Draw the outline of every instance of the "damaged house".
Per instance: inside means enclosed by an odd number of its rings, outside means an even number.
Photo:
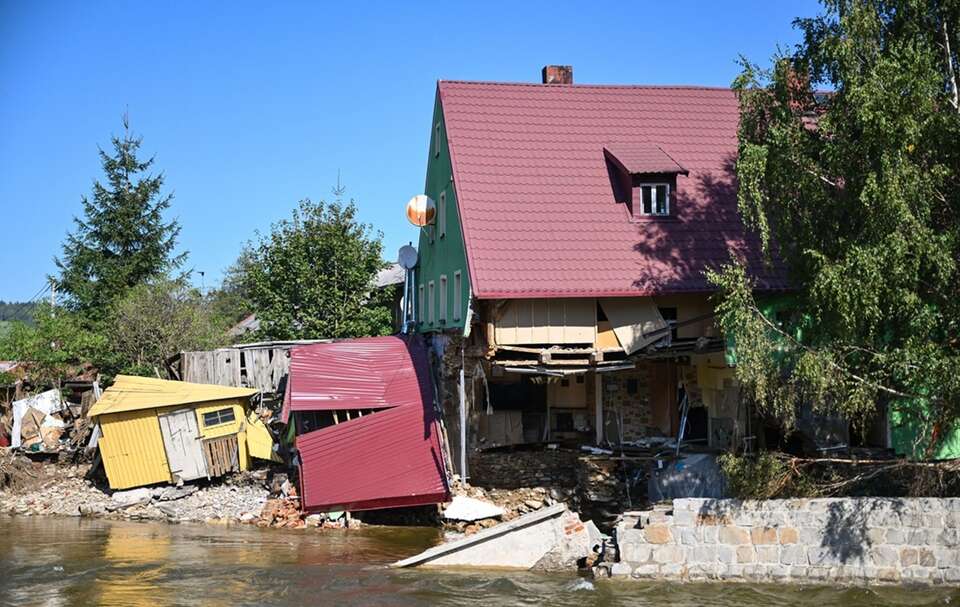
[[[159,483],[176,484],[202,478],[208,479],[252,468],[252,458],[276,460],[271,434],[250,407],[250,398],[258,393],[255,389],[226,387],[132,376],[119,375],[87,414],[98,424],[98,445],[111,489],[123,489]]]
[[[741,405],[726,342],[718,330],[710,297],[715,290],[703,273],[728,261],[732,250],[744,258],[759,288],[774,297],[787,288],[783,273],[763,265],[757,240],[746,231],[738,215],[734,169],[739,115],[738,99],[730,89],[677,86],[574,86],[570,66],[547,66],[541,84],[440,81],[436,93],[425,193],[435,205],[434,219],[421,229],[418,264],[414,271],[413,330],[426,336],[441,368],[440,396],[455,470],[472,482],[518,484],[570,477],[571,461],[545,450],[555,469],[509,454],[506,466],[491,466],[494,447],[538,444],[577,449],[584,446],[672,450],[679,437],[690,446],[720,451],[754,440],[749,412]]]

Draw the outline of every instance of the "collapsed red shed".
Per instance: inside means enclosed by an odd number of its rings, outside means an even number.
[[[365,410],[365,415],[296,436],[295,443],[299,456],[301,498],[304,511],[359,510],[431,504],[447,501],[449,494],[436,414],[433,402],[433,388],[425,344],[420,336],[392,336],[348,340],[302,346],[292,349],[289,377],[282,418],[287,423],[299,412]]]

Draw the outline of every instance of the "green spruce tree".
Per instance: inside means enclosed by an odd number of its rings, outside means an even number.
[[[69,234],[63,245],[62,257],[55,260],[60,273],[56,282],[58,290],[64,294],[68,306],[90,320],[104,319],[111,305],[129,289],[150,279],[163,276],[179,268],[185,260],[186,253],[174,254],[179,227],[176,220],[165,221],[164,213],[170,206],[172,195],[160,193],[165,179],[162,174],[149,173],[154,158],[142,161],[137,156],[142,140],[130,132],[128,117],[123,115],[123,135],[112,137],[113,154],[98,150],[107,183],[94,182],[91,198],[83,197],[83,218],[74,218],[75,231]]]

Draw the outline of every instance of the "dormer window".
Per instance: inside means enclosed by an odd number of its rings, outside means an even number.
[[[676,219],[676,192],[678,177],[688,175],[688,171],[658,145],[652,144],[612,144],[604,147],[603,151],[615,201],[625,204],[630,220],[639,221],[664,218]]]
[[[641,183],[634,188],[639,198],[638,205],[640,211],[640,215],[649,216],[670,216],[670,183]]]

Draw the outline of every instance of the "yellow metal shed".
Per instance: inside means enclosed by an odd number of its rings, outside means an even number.
[[[217,476],[233,471],[250,469],[250,457],[274,460],[272,436],[255,414],[248,412],[250,398],[257,390],[120,375],[87,414],[100,424],[102,435],[99,441],[100,452],[111,488],[122,489],[158,483],[170,483]]]

